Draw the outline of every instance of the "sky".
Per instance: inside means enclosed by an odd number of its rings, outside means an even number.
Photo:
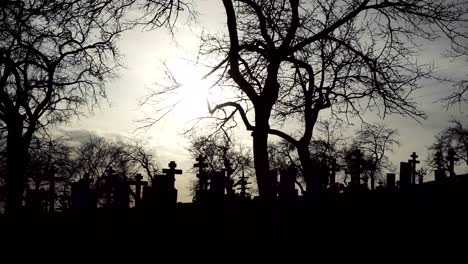
[[[108,101],[101,104],[93,113],[85,117],[79,117],[62,126],[65,131],[85,131],[103,136],[144,140],[149,148],[155,151],[160,166],[164,169],[172,159],[184,173],[176,176],[176,187],[179,191],[178,202],[190,202],[192,198],[188,187],[195,177],[192,171],[193,163],[187,150],[187,138],[181,134],[192,126],[193,119],[207,114],[206,100],[209,83],[200,79],[208,71],[196,63],[198,50],[200,43],[199,37],[202,32],[225,32],[225,20],[221,1],[211,0],[199,0],[197,9],[199,13],[198,22],[189,26],[185,25],[183,16],[173,36],[163,29],[149,31],[139,30],[125,33],[120,39],[119,48],[123,56],[122,62],[126,67],[120,71],[119,77],[109,81],[107,85]],[[446,109],[436,100],[451,90],[450,84],[424,83],[424,88],[413,95],[422,108],[428,114],[428,119],[418,123],[412,119],[392,115],[381,121],[372,113],[365,116],[367,122],[382,122],[399,131],[401,144],[390,156],[390,160],[396,165],[401,161],[406,161],[412,152],[418,153],[420,160],[426,160],[427,147],[432,143],[435,134],[447,126],[449,120],[456,118],[465,121],[468,115],[467,105]],[[164,61],[181,85],[181,101],[174,110],[159,122],[147,129],[137,129],[144,124],[138,121],[153,114],[155,106],[140,106],[139,102],[164,80]],[[423,60],[437,61],[438,70],[450,76],[461,76],[468,61],[452,61],[438,57],[444,43],[432,43],[422,50]],[[240,130],[237,136],[246,146],[251,144],[250,134]],[[456,169],[456,173],[466,173],[468,169],[461,166]],[[353,127],[347,130],[352,135]],[[199,58],[199,62],[203,64],[203,58]]]

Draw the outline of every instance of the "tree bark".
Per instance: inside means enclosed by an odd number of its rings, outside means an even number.
[[[302,166],[302,170],[303,176],[305,180],[306,186],[306,192],[310,194],[315,194],[321,192],[320,180],[319,176],[315,170],[314,172],[314,165],[311,158],[310,151],[307,144],[303,144],[299,143],[296,147],[300,161]]]
[[[269,118],[261,111],[257,111],[255,119],[256,120],[255,127],[252,134],[253,138],[253,148],[254,164],[258,187],[259,195],[262,198],[266,199],[270,199],[274,198],[275,194],[271,184],[269,169],[268,144],[269,127],[268,120]]]

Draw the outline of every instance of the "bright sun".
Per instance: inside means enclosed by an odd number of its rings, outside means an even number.
[[[207,105],[208,90],[210,86],[209,81],[203,79],[203,73],[194,65],[179,63],[176,68],[170,68],[173,70],[173,74],[177,81],[181,86],[178,95],[180,102],[175,110],[182,116],[190,118],[200,117],[200,116],[208,112]]]

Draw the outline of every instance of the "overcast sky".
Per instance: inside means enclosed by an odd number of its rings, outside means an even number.
[[[94,115],[75,120],[63,126],[68,130],[86,131],[106,136],[143,139],[148,142],[148,146],[156,151],[160,166],[165,167],[169,161],[173,160],[177,162],[179,168],[185,173],[176,177],[176,187],[179,191],[179,201],[187,202],[192,200],[187,186],[194,177],[190,171],[193,164],[186,149],[187,141],[180,133],[189,128],[191,120],[206,113],[206,91],[209,83],[200,81],[200,77],[207,73],[203,68],[195,65],[199,43],[199,36],[202,30],[213,32],[223,32],[225,21],[221,0],[200,0],[198,5],[199,23],[189,27],[179,24],[174,38],[164,30],[126,32],[122,37],[119,46],[124,57],[123,62],[127,67],[120,72],[120,77],[109,82],[107,86],[109,104],[102,104],[100,109],[96,109]],[[392,115],[383,121],[391,127],[399,130],[401,145],[390,157],[395,165],[407,160],[413,151],[417,152],[422,160],[427,159],[426,150],[431,143],[435,134],[446,126],[449,120],[456,118],[466,120],[468,110],[466,106],[457,107],[447,110],[439,103],[434,102],[451,90],[450,85],[433,83],[426,83],[423,90],[417,92],[414,96],[427,114],[429,118],[420,124],[411,119]],[[136,121],[151,113],[151,109],[139,107],[138,101],[148,94],[149,89],[154,88],[156,83],[161,81],[163,77],[162,61],[165,61],[174,73],[176,78],[184,85],[182,89],[182,101],[172,113],[148,130],[135,131],[141,124]],[[456,76],[463,74],[467,63],[460,61],[453,62],[438,58],[444,43],[435,43],[424,50],[424,60],[437,61],[440,72]],[[251,144],[249,133],[243,132],[237,136],[247,144]],[[365,118],[370,122],[378,120],[370,114]],[[459,167],[456,172],[467,172],[467,168]]]

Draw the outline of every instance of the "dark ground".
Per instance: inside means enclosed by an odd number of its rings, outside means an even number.
[[[100,211],[84,213],[70,213],[51,215],[38,215],[24,214],[20,216],[0,218],[1,224],[0,238],[2,243],[0,263],[181,263],[404,263],[468,263],[468,208],[463,195],[433,194],[418,197],[388,196],[344,197],[338,201],[324,203],[322,198],[321,206],[307,207],[303,206],[255,204],[251,203],[240,206],[201,208],[190,205],[179,205],[174,209],[156,210]]]

